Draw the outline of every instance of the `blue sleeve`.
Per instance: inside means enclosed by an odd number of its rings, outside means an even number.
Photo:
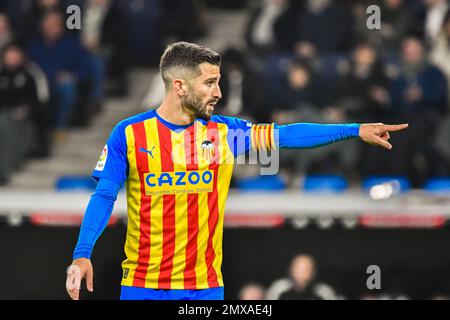
[[[232,117],[222,116],[218,116],[221,122],[226,124],[228,128],[227,137],[227,141],[229,146],[232,151],[235,158],[240,155],[249,152],[251,145],[251,140],[250,136],[251,132],[251,129],[253,125],[250,121],[242,119]]]
[[[281,125],[275,125],[274,130],[276,144],[281,148],[313,148],[356,137],[359,137],[359,124],[326,124],[304,123],[293,123],[295,124]]]
[[[121,186],[107,179],[100,179],[95,192],[92,196],[87,207],[80,230],[78,241],[73,254],[73,259],[86,258],[90,259],[95,243],[105,228],[110,218],[117,195]]]
[[[263,148],[267,149],[286,148],[313,148],[356,137],[359,137],[359,130],[360,124],[327,124],[305,123],[295,123],[286,125],[268,124],[254,124],[249,121],[232,117],[219,116],[215,119],[228,125],[227,141],[235,157],[245,153],[249,152],[251,148],[259,150]]]
[[[125,128],[122,122],[114,128],[105,146],[104,147],[97,164],[92,174],[93,178],[97,180],[101,178],[105,178],[114,182],[120,185],[126,180],[128,173],[127,144],[126,143]]]

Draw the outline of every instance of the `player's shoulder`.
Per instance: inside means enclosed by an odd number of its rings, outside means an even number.
[[[220,115],[215,115],[211,117],[210,121],[212,121],[218,123],[223,123],[227,125],[229,129],[236,129],[240,128],[243,129],[252,127],[253,124],[249,121],[244,119],[235,117]]]
[[[145,112],[131,116],[118,122],[115,126],[114,130],[124,132],[127,127],[134,124],[139,123],[152,118],[156,116],[156,113],[154,109],[152,109]]]

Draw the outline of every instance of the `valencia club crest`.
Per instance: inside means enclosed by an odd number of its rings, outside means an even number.
[[[207,140],[206,140],[201,143],[202,154],[203,158],[208,159],[206,160],[210,161],[214,158],[215,154],[214,144],[211,141]]]

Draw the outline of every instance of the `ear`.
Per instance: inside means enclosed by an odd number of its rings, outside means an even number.
[[[180,96],[184,96],[186,91],[186,85],[184,81],[180,79],[177,79],[173,80],[173,86],[176,93]]]

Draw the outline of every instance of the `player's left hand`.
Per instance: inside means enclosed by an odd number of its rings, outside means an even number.
[[[381,123],[369,123],[360,125],[359,134],[360,138],[365,142],[374,145],[383,147],[389,150],[392,149],[392,145],[387,141],[391,138],[389,132],[393,132],[403,130],[407,128],[410,124],[404,124],[388,125]]]

